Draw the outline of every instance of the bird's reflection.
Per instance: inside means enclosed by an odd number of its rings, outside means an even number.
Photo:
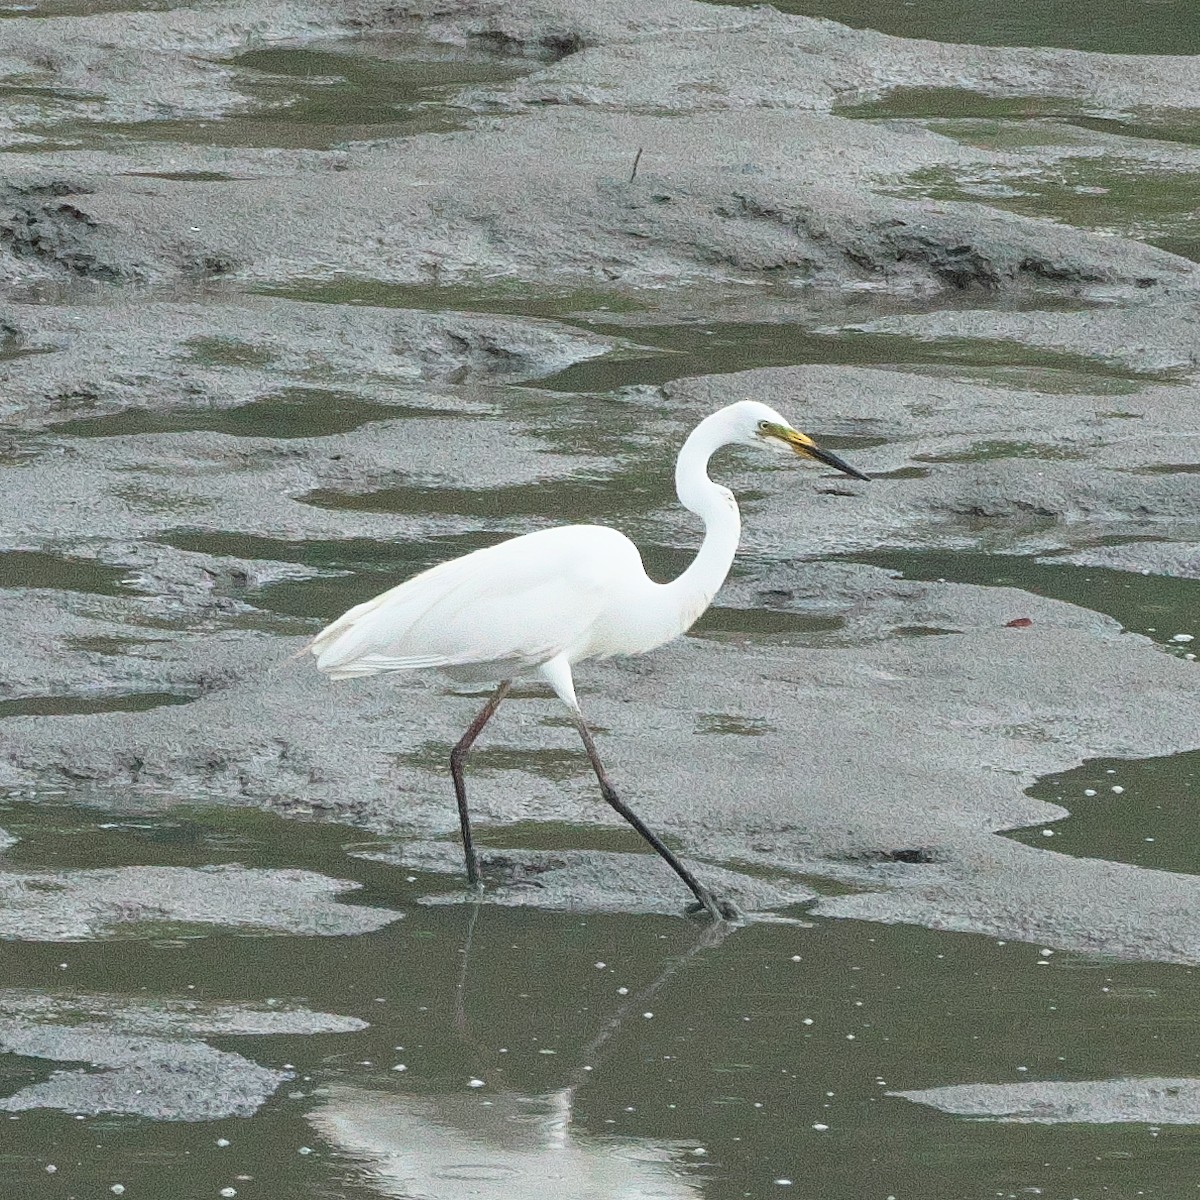
[[[529,1200],[532,1196],[554,1200],[696,1200],[699,1185],[678,1171],[678,1146],[641,1140],[596,1137],[573,1129],[575,1098],[631,1014],[637,1014],[689,960],[720,943],[734,927],[716,922],[701,929],[686,950],[670,959],[652,982],[625,1000],[584,1049],[566,1085],[542,1094],[526,1095],[504,1088],[414,1096],[350,1086],[332,1089],[310,1118],[325,1138],[367,1167],[371,1186],[385,1195],[426,1200]],[[466,1013],[471,948],[479,913],[478,905],[471,918],[456,994],[456,1021],[464,1041],[475,1043]]]

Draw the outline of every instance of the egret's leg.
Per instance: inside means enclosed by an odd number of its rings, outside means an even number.
[[[501,683],[451,752],[450,763],[459,811],[462,839],[468,879],[471,886],[479,887],[482,881],[477,857],[473,845],[467,802],[463,766],[468,751],[511,688],[513,681],[507,680]]]
[[[573,710],[578,729],[598,780],[603,798],[639,833],[679,876],[696,897],[699,905],[715,919],[735,919],[741,915],[734,904],[717,899],[707,888],[703,887],[673,853],[621,799],[613,787],[598,754],[593,738],[579,710]]]

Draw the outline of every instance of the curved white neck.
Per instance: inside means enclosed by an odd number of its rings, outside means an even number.
[[[705,525],[705,537],[696,558],[680,576],[665,586],[669,603],[677,610],[678,632],[684,632],[703,613],[726,578],[739,543],[741,527],[739,510],[732,493],[709,478],[707,468],[711,455],[730,440],[721,412],[701,422],[687,439],[678,457],[675,475],[678,498],[684,506],[701,517]]]

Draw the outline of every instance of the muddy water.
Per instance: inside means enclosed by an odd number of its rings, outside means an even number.
[[[1060,600],[1113,617],[1129,630],[1144,634],[1181,654],[1191,654],[1190,639],[1195,637],[1200,603],[1200,581],[1054,562],[1053,558],[967,552],[915,550],[861,554],[847,558],[896,571],[906,578],[976,584],[1013,589],[1014,620],[1020,617],[1020,593],[1025,592]]]
[[[54,150],[65,146],[104,145],[112,148],[124,142],[167,141],[202,146],[325,149],[356,140],[448,131],[463,126],[466,115],[447,102],[454,91],[469,84],[504,81],[529,69],[493,54],[478,54],[392,37],[359,40],[350,45],[333,44],[329,50],[278,46],[249,52],[227,62],[236,72],[246,100],[242,111],[219,118],[182,121],[92,122],[88,120],[54,121],[54,101],[72,98],[49,89],[4,89],[27,100],[46,103],[45,125],[30,124],[30,132],[52,134],[52,140],[13,147],[22,150]],[[221,179],[221,173],[172,172],[163,177],[181,179]]]
[[[0,1056],[0,1096],[18,1097],[62,1070],[100,1071],[69,1027],[186,999],[215,1010],[312,1011],[366,1022],[358,1031],[205,1034],[215,1048],[290,1075],[253,1116],[187,1121],[131,1116],[116,1098],[96,1114],[10,1104],[0,1158],[4,1194],[47,1200],[114,1194],[162,1200],[207,1196],[368,1198],[556,1195],[955,1199],[996,1196],[1194,1195],[1200,1138],[1195,1125],[1100,1124],[1081,1110],[1069,1124],[1023,1125],[955,1118],[890,1094],[937,1085],[1200,1075],[1196,975],[1188,969],[1109,963],[974,937],[790,914],[713,937],[684,920],[421,903],[422,898],[462,899],[453,882],[362,858],[387,847],[357,830],[233,809],[43,795],[6,800],[0,825],[19,839],[4,856],[26,893],[51,895],[87,870],[159,867],[301,869],[362,885],[342,900],[399,914],[375,932],[321,936],[251,933],[220,919],[117,919],[110,933],[65,942],[14,937],[1,943],[0,1047],[19,1025],[21,990],[64,1001],[60,1042]],[[1135,391],[1146,379],[1087,359],[987,341],[932,341],[839,332],[800,320],[659,320],[652,298],[508,287],[391,290],[368,282],[313,287],[284,280],[276,291],[327,304],[378,303],[555,317],[626,338],[640,347],[571,368],[539,387],[595,394],[697,374],[806,363],[867,364],[1069,394]],[[562,446],[614,456],[613,471],[563,482],[481,490],[416,484],[355,493],[322,488],[301,498],[318,509],[445,517],[447,532],[414,540],[289,540],[180,525],[160,540],[182,550],[305,565],[321,574],[263,585],[247,601],[307,629],[429,564],[561,517],[613,521],[636,533],[670,497],[669,457],[617,432],[571,424]],[[221,121],[68,129],[81,146],[144,138],[207,145],[306,147],[452,127],[464,114],[440,103],[456,84],[504,78],[513,66],[428,53],[402,60],[356,51],[269,50],[239,58],[247,95],[265,107]],[[1105,760],[1041,782],[1034,794],[1064,805],[1072,816],[1013,836],[1063,852],[1195,873],[1195,755],[1138,763]],[[871,5],[814,0],[795,10],[950,40],[1030,41],[1139,52],[1200,50],[1192,6],[1107,4]],[[1023,593],[1049,595],[1109,615],[1183,656],[1177,633],[1195,631],[1197,583],[1028,558],[959,552],[893,552],[864,560],[906,574],[1011,588],[1016,618]],[[238,409],[161,413],[149,408],[66,421],[46,434],[83,439],[199,430],[246,437],[309,438],[419,413],[342,393],[286,388]],[[3,586],[126,595],[125,571],[81,558],[19,549],[0,555]],[[1006,141],[1054,136],[1095,118],[1014,102],[1007,111],[935,110],[925,95],[905,115],[959,119],[956,136]],[[693,636],[818,644],[840,631],[840,619],[716,606]],[[478,832],[484,847],[639,849],[626,832],[532,824]],[[35,697],[0,704],[0,717],[54,717],[182,702],[191,697],[149,691],[131,696]],[[1061,205],[1104,181],[1071,177],[1021,198],[1022,210],[1072,219]],[[1107,188],[1100,224],[1134,226],[1153,187]],[[544,752],[520,764],[554,781],[578,773],[576,756]],[[195,1079],[163,1068],[148,1081],[168,1111]],[[687,554],[643,537],[652,575],[677,573]],[[714,715],[701,732],[755,738],[763,727]],[[861,430],[822,440],[846,451],[874,444]],[[503,750],[482,751],[482,768],[513,766]],[[1172,217],[1187,198],[1172,186],[1162,202]],[[1030,130],[1029,116],[1061,118],[1055,128]],[[997,458],[1023,454],[1016,442],[993,447]],[[66,3],[35,7],[44,15],[85,7]]]
[[[220,923],[132,920],[92,940],[3,942],[0,1038],[15,994],[59,998],[67,1010],[42,1057],[26,1048],[0,1058],[0,1095],[17,1097],[2,1160],[13,1193],[34,1200],[123,1191],[155,1200],[224,1195],[277,1197],[526,1196],[565,1176],[561,1195],[739,1198],[802,1195],[826,1198],[1145,1195],[1177,1197],[1193,1189],[1200,1134],[1192,1124],[1105,1123],[1082,1110],[1068,1123],[970,1122],[892,1093],[949,1084],[1087,1081],[1200,1074],[1196,974],[1186,969],[1104,962],[991,939],[814,917],[801,909],[709,939],[703,927],[680,920],[422,903],[423,898],[462,899],[456,882],[365,859],[388,845],[347,827],[291,821],[251,811],[123,803],[110,796],[86,805],[46,796],[7,801],[0,826],[20,839],[5,855],[11,870],[52,872],[46,887],[95,868],[244,866],[281,871],[304,869],[362,885],[342,899],[403,914],[375,932],[329,937],[250,933]],[[288,1076],[252,1116],[174,1122],[123,1113],[21,1108],[20,1096],[63,1070],[90,1070],[89,1050],[70,1041],[80,1013],[120,1014],[183,999],[224,1011],[302,1009],[366,1022],[358,1031],[206,1034],[202,1042]],[[303,564],[332,574],[265,585],[250,601],[311,626],[415,570],[496,538],[493,517],[515,529],[570,513],[635,523],[665,500],[645,465],[604,480],[501,490],[493,515],[471,489],[407,489],[308,496],[306,502],[369,511],[439,510],[482,529],[418,542],[298,541],[183,529],[163,539],[179,549]],[[1197,870],[1190,828],[1194,756],[1151,763],[1103,762],[1042,782],[1036,793],[1071,810],[1063,822],[1013,835],[1060,851],[1174,870]],[[1011,556],[904,551],[865,560],[909,575],[1011,587],[1018,612],[1022,592],[1050,595],[1104,612],[1164,643],[1194,620],[1196,583]],[[798,639],[812,645],[837,630],[837,620],[716,607],[694,635]],[[485,852],[507,848],[638,850],[625,832],[532,824],[479,832]],[[521,767],[555,781],[578,773],[575,755],[522,755]],[[664,575],[680,569],[683,551],[649,545],[648,560]],[[162,1069],[155,1080],[167,1103],[189,1080]],[[78,587],[116,590],[118,577],[83,575]],[[56,564],[21,558],[31,586]],[[513,767],[501,750],[483,751],[480,769]],[[710,732],[755,737],[762,729],[721,725]],[[304,437],[303,415],[291,415],[284,430]]]
[[[82,417],[52,425],[48,431],[74,437],[125,436],[148,433],[210,431],[231,436],[288,438],[319,437],[349,432],[373,420],[388,420],[417,415],[420,410],[365,401],[353,395],[312,388],[281,389],[278,394],[233,408],[164,412],[135,408],[104,416]]]
[[[815,1177],[824,1197],[1051,1195],[1127,1194],[1153,1179],[1148,1195],[1179,1196],[1191,1185],[1200,1135],[1186,1127],[1033,1126],[964,1122],[888,1094],[953,1081],[1089,1080],[1198,1070],[1194,972],[1042,955],[1037,947],[846,921],[756,925],[714,939],[684,921],[416,904],[422,894],[447,894],[447,881],[404,873],[354,856],[373,847],[352,830],[226,810],[112,810],[43,799],[7,804],[0,819],[20,840],[9,852],[14,868],[64,870],[131,863],[180,867],[234,862],[313,869],[364,885],[349,900],[396,909],[405,915],[376,933],[349,937],[240,936],[218,928],[135,928],[109,940],[1,947],[7,987],[89,997],[95,1009],[179,997],[205,1005],[296,1007],[360,1018],[369,1027],[351,1033],[209,1037],[216,1046],[293,1075],[253,1118],[171,1124],[111,1115],[77,1117],[46,1110],[16,1112],[7,1126],[5,1169],[11,1193],[31,1198],[99,1194],[118,1183],[137,1196],[290,1196],[525,1196],[537,1181],[566,1168],[580,1195],[739,1197],[808,1194]],[[5,1093],[33,1086],[57,1065],[35,1057],[9,1057],[4,1066]]]
[[[1075,0],[1046,0],[1033,6],[1021,0],[963,0],[949,5],[939,0],[907,0],[902,4],[880,4],[872,0],[780,0],[774,7],[796,14],[827,18],[856,27],[873,29],[899,36],[987,45],[1054,46],[1111,53],[1184,55],[1200,53],[1200,15],[1191,0],[1101,0],[1083,6]],[[725,0],[736,3],[747,3],[751,0]]]
[[[1200,797],[1200,753],[1193,752],[1143,760],[1094,760],[1074,771],[1042,780],[1032,794],[1069,808],[1072,816],[1049,827],[1022,831],[1014,836],[1030,844],[1052,845],[1057,852],[1114,860],[1151,868],[1191,873],[1200,872],[1200,844],[1195,837],[1196,807]]]

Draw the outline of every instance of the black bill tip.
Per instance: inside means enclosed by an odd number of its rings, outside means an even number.
[[[807,453],[816,460],[858,480],[870,481],[870,477],[849,464],[837,455],[830,451],[815,445],[807,448]]]

